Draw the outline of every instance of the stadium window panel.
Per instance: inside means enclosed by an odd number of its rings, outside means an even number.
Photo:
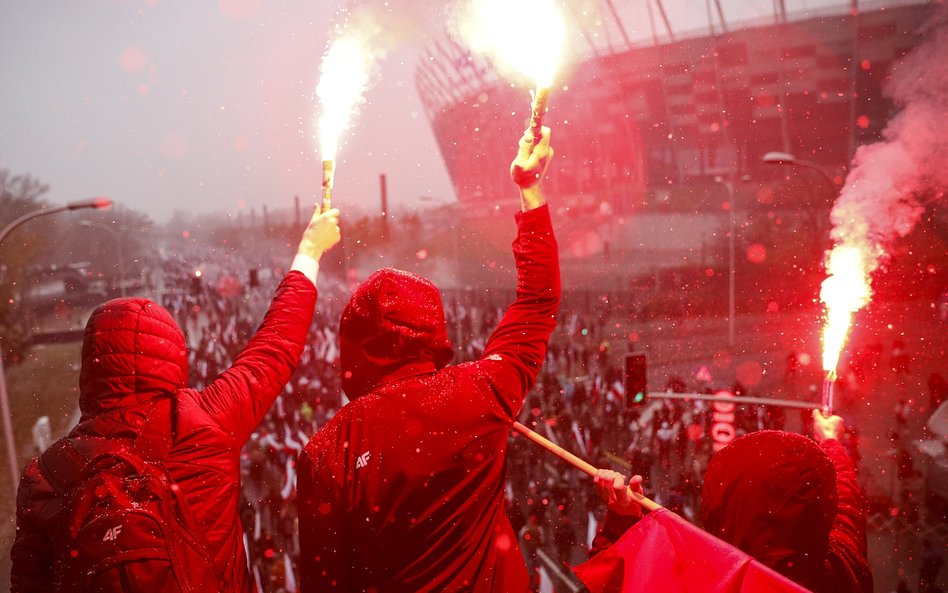
[[[811,44],[804,45],[786,48],[784,51],[784,58],[790,58],[807,57],[816,56],[816,45]]]
[[[753,85],[774,84],[778,83],[779,79],[778,73],[774,72],[769,72],[765,73],[757,74],[751,77],[751,84]]]
[[[745,44],[734,44],[718,46],[717,51],[718,64],[724,67],[735,67],[747,64],[747,48]]]

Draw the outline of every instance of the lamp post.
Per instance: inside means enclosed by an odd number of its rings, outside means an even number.
[[[123,241],[124,231],[119,231],[108,225],[100,224],[87,220],[81,220],[78,225],[101,230],[108,232],[114,238],[117,244],[120,292],[122,297],[126,297],[124,260]]]
[[[736,309],[735,303],[736,253],[735,237],[736,233],[735,210],[735,195],[733,181],[716,175],[714,181],[724,186],[727,191],[730,206],[728,210],[728,317],[727,342],[729,347],[733,347],[735,342],[735,325]],[[743,182],[749,180],[750,176],[745,175],[740,178]]]
[[[837,185],[830,173],[822,166],[814,162],[796,158],[793,154],[782,152],[768,152],[761,159],[765,164],[782,165],[800,168],[810,169],[818,174],[826,189],[829,202],[834,201],[837,195]],[[811,218],[809,226],[816,235],[823,235],[825,228],[823,224],[828,221],[830,217],[821,217],[819,208],[810,208],[806,210]]]
[[[14,500],[15,500],[19,477],[16,458],[16,450],[13,432],[11,411],[6,386],[5,369],[3,363],[2,337],[0,337],[0,412],[3,418],[4,433],[11,479]],[[93,199],[70,202],[63,206],[42,209],[30,212],[13,220],[0,231],[0,245],[11,232],[24,223],[35,218],[59,213],[65,211],[84,209],[99,209],[106,208],[112,205],[112,201],[104,197],[91,198]]]
[[[767,164],[786,165],[810,169],[816,171],[827,185],[830,191],[830,196],[835,195],[836,191],[836,185],[833,179],[827,170],[820,165],[814,162],[797,158],[793,155],[789,153],[775,151],[766,153],[762,158],[762,162]]]

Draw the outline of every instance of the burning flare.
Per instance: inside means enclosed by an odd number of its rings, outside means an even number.
[[[560,61],[565,39],[566,29],[563,19],[552,0],[471,0],[461,8],[457,33],[471,50],[488,55],[502,68],[512,69],[521,75],[529,78],[536,83],[531,109],[531,127],[535,140],[539,141],[542,118],[546,110],[548,94]]]
[[[373,58],[366,43],[356,36],[349,34],[336,38],[322,59],[320,80],[315,91],[319,102],[319,115],[317,119],[317,129],[321,155],[323,160],[323,207],[328,210],[334,174],[334,164],[343,132],[350,127],[352,117],[364,101],[364,93],[369,83]]]
[[[823,369],[834,378],[841,352],[849,332],[854,313],[867,304],[871,296],[869,276],[872,271],[870,262],[875,261],[855,244],[841,244],[834,247],[829,255],[826,266],[829,276],[823,281],[820,293],[820,297],[826,308],[826,318],[822,335],[823,349]]]
[[[489,55],[523,75],[534,80],[538,87],[548,87],[552,85],[562,50],[565,36],[565,25],[560,14],[551,0],[470,0],[461,9],[458,33],[471,50]]]
[[[854,314],[869,302],[871,295],[869,277],[874,268],[876,259],[867,253],[868,245],[864,243],[865,247],[859,248],[859,241],[854,241],[850,237],[850,242],[837,245],[829,253],[826,266],[829,275],[822,283],[820,297],[826,308],[826,317],[822,335],[823,349],[823,370],[827,373],[823,383],[821,410],[824,416],[832,415],[834,406],[834,390],[837,373],[837,365],[851,327]]]

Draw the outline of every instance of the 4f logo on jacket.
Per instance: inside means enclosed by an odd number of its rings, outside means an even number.
[[[370,456],[370,451],[366,451],[358,457],[356,463],[355,468],[358,469],[367,466]]]
[[[122,525],[121,524],[107,530],[104,537],[102,541],[113,541],[117,540],[118,536],[122,529]]]

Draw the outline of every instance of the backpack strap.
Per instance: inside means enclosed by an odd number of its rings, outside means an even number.
[[[57,441],[38,458],[40,469],[43,475],[57,493],[64,494],[77,482],[84,467],[90,460],[100,455],[116,452],[117,444],[135,457],[148,461],[165,461],[172,443],[173,401],[172,394],[159,398],[150,406],[144,415],[148,420],[143,426],[141,431],[134,440],[85,435],[64,438]],[[77,447],[73,440],[82,441],[82,447]]]
[[[38,457],[38,461],[41,473],[57,494],[64,495],[78,480],[81,472],[88,460],[87,456],[80,452],[73,443],[71,438],[64,438],[57,441]],[[96,443],[94,449],[106,449],[104,439],[102,444]]]

